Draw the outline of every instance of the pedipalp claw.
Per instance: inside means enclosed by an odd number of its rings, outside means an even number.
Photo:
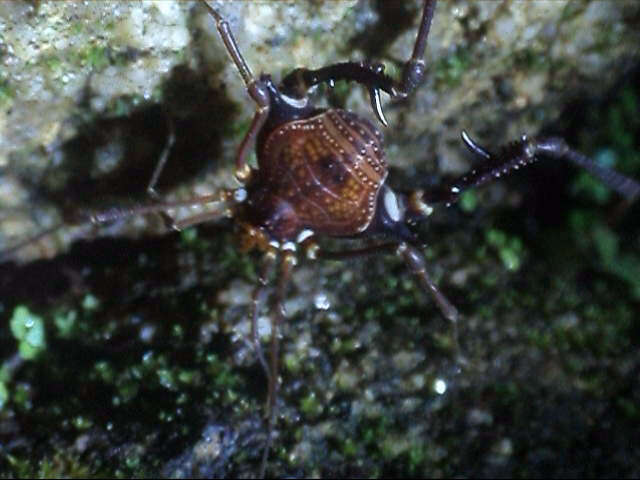
[[[384,126],[388,126],[387,122],[381,107],[380,90],[374,87],[370,87],[368,90],[369,92],[370,100],[372,108],[378,119]]]
[[[488,160],[493,156],[489,152],[473,140],[466,131],[467,130],[462,130],[461,137],[466,147],[468,148],[470,152],[478,156],[480,156],[487,160]]]

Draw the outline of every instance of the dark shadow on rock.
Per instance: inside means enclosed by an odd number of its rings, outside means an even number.
[[[220,163],[225,126],[229,125],[235,114],[235,108],[222,89],[211,87],[206,74],[181,66],[174,68],[163,87],[164,103],[143,106],[126,115],[99,118],[81,128],[80,133],[60,147],[60,163],[56,164],[55,181],[48,181],[46,177],[37,189],[39,194],[70,211],[78,208],[107,205],[120,199],[145,200],[147,185],[168,141],[172,125],[176,139],[156,187],[161,194],[217,167]]]

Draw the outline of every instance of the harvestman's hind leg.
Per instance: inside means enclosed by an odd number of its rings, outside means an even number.
[[[454,346],[458,360],[463,361],[460,351],[458,337],[458,321],[460,316],[456,308],[437,287],[428,273],[423,255],[414,247],[405,242],[399,243],[387,243],[346,251],[325,251],[317,249],[313,253],[319,258],[337,260],[342,260],[381,252],[394,253],[402,257],[412,274],[417,277],[423,289],[430,294],[439,309],[445,318],[451,322],[453,331],[454,342]],[[309,247],[314,244],[308,243]]]
[[[458,322],[460,315],[456,308],[437,287],[428,272],[424,257],[420,251],[403,241],[397,246],[396,253],[404,259],[409,269],[418,279],[423,289],[429,292],[438,307],[446,319],[450,321],[452,326],[454,343],[454,347],[458,361],[464,361],[459,345]]]
[[[284,309],[284,301],[293,269],[296,264],[296,258],[294,252],[287,250],[281,250],[279,258],[279,275],[276,293],[275,310],[275,314],[272,318],[271,345],[269,363],[269,370],[270,372],[266,414],[267,420],[267,440],[264,449],[261,463],[260,474],[260,478],[264,478],[265,475],[268,456],[271,446],[277,411],[277,398],[279,387],[279,356],[280,344],[279,346],[280,325],[284,322],[286,313]]]
[[[258,327],[259,314],[265,298],[268,281],[274,269],[276,261],[277,255],[275,251],[269,250],[264,254],[262,269],[259,275],[258,282],[252,293],[251,326],[250,342],[267,377],[269,384],[271,383],[271,372],[263,352],[260,342]],[[266,403],[269,404],[269,398]]]

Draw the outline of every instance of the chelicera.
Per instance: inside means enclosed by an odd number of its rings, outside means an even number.
[[[102,224],[134,215],[162,214],[168,227],[177,230],[226,216],[235,218],[242,248],[262,251],[264,259],[252,298],[252,341],[268,379],[267,413],[269,433],[274,427],[278,386],[279,338],[277,327],[285,318],[283,303],[293,270],[301,253],[311,258],[345,259],[375,253],[395,254],[401,258],[455,329],[459,316],[455,307],[437,287],[429,275],[427,265],[411,227],[429,217],[434,207],[452,205],[465,190],[494,180],[537,161],[540,157],[563,158],[588,170],[622,195],[632,200],[640,194],[640,184],[611,170],[603,168],[569,147],[565,141],[557,137],[523,138],[492,151],[482,146],[462,131],[462,143],[482,161],[481,166],[447,184],[428,190],[397,192],[387,185],[388,170],[381,131],[374,121],[345,110],[316,108],[309,99],[309,92],[318,85],[343,80],[359,83],[367,89],[376,121],[386,126],[381,104],[381,91],[394,98],[405,98],[420,85],[426,70],[424,53],[436,5],[436,0],[425,0],[413,52],[405,64],[401,78],[396,80],[385,74],[383,66],[361,62],[344,62],[313,70],[298,68],[283,77],[278,84],[268,73],[255,76],[240,52],[228,23],[220,12],[203,0],[203,5],[215,20],[220,36],[246,87],[246,91],[257,105],[251,126],[239,146],[235,162],[235,175],[242,187],[178,202],[157,201],[131,207],[118,207],[82,214],[76,223]],[[262,353],[256,327],[270,277],[277,276],[270,354],[268,360]],[[327,251],[319,248],[316,238],[323,237],[372,239],[369,246],[343,251]],[[176,221],[167,213],[172,207],[214,204],[214,210]],[[152,175],[147,191],[153,196],[167,158],[164,154]],[[248,154],[255,146],[258,168],[249,167]],[[271,433],[263,454],[262,476],[265,471]],[[32,238],[14,248],[36,240]]]

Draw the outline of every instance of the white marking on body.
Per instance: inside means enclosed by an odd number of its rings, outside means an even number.
[[[243,202],[246,200],[247,196],[247,191],[243,188],[239,188],[235,190],[234,189],[233,196],[235,201],[239,203]]]
[[[303,108],[307,106],[308,100],[308,98],[306,97],[302,99],[296,99],[283,94],[281,94],[281,98],[288,104],[294,107],[299,108]]]
[[[301,243],[305,240],[315,234],[314,233],[313,231],[309,229],[305,229],[300,232],[296,239],[296,243]]]
[[[282,250],[296,251],[296,246],[293,242],[289,241],[288,241],[282,244]]]
[[[400,221],[401,217],[401,213],[397,198],[395,194],[391,189],[387,189],[384,195],[384,205],[387,212],[392,220],[396,222]]]

